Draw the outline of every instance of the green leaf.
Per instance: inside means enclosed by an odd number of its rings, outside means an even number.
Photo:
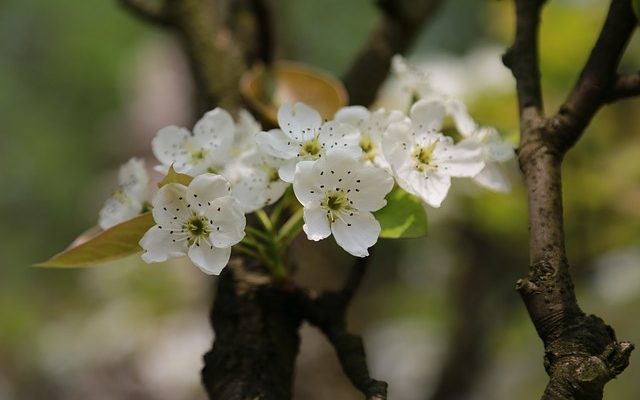
[[[148,212],[114,226],[106,230],[95,233],[96,229],[91,229],[77,239],[69,248],[54,256],[50,260],[35,265],[39,267],[73,268],[78,267],[84,267],[128,256],[142,250],[138,243],[147,230],[156,224],[151,214]]]
[[[158,187],[160,188],[168,184],[173,183],[178,183],[183,185],[188,186],[193,179],[193,177],[182,173],[178,173],[174,170],[173,165],[171,165],[166,176],[158,183]]]
[[[636,18],[640,23],[640,0],[633,0],[632,4],[636,17]]]
[[[374,215],[381,225],[381,232],[380,237],[393,239],[404,238],[416,238],[427,234],[427,216],[422,204],[421,200],[417,197],[408,193],[396,186],[387,197],[387,205],[382,209],[374,213]]]

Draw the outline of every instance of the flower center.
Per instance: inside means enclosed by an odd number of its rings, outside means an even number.
[[[366,160],[373,161],[375,157],[375,147],[371,140],[369,136],[363,136],[359,144],[364,154],[364,157]]]
[[[348,211],[352,209],[351,204],[348,198],[344,192],[340,191],[326,193],[325,198],[321,202],[321,207],[325,209],[327,213],[328,219],[333,223],[339,213],[344,211]]]
[[[318,142],[317,134],[314,138],[303,143],[301,147],[300,153],[299,155],[303,157],[308,156],[315,159],[319,157],[319,154],[321,150],[321,146]]]
[[[278,170],[274,168],[268,167],[266,169],[268,183],[272,183],[276,182],[280,180],[278,172]]]
[[[191,155],[192,163],[197,163],[205,159],[207,153],[206,150],[202,149],[196,149],[198,150],[191,151]]]
[[[196,216],[194,216],[186,223],[184,227],[190,234],[191,238],[196,238],[202,236],[204,236],[209,233],[207,228],[208,226],[203,218]]]
[[[414,158],[416,161],[416,167],[419,171],[423,172],[433,167],[431,164],[432,160],[432,154],[437,144],[437,140],[426,147],[419,147],[414,153]]]

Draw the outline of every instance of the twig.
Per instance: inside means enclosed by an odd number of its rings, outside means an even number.
[[[637,24],[637,20],[633,11],[630,0],[612,0],[604,25],[578,80],[573,89],[555,117],[550,121],[560,144],[561,150],[566,151],[577,141],[592,118],[598,110],[607,100],[608,95],[616,81],[618,65],[630,38]]]
[[[392,57],[407,50],[423,26],[435,13],[442,0],[378,0],[377,3],[383,12],[382,20],[374,30],[367,42],[359,52],[343,79],[345,86],[350,97],[350,104],[368,105],[374,101],[377,91],[389,72]]]
[[[503,59],[516,78],[521,120],[521,139],[519,159],[528,193],[530,226],[529,231],[530,266],[528,276],[518,281],[517,286],[536,329],[545,346],[545,367],[550,378],[542,399],[602,399],[603,386],[626,368],[633,345],[627,342],[618,342],[612,329],[596,316],[584,314],[577,302],[566,256],[563,220],[561,168],[563,156],[578,139],[597,110],[606,101],[615,81],[618,63],[636,23],[629,0],[612,0],[604,26],[577,83],[558,113],[549,119],[544,119],[540,89],[537,50],[537,35],[540,11],[543,4],[542,0],[516,0],[517,26],[515,43]]]
[[[355,263],[345,284],[341,290],[323,293],[318,296],[314,296],[304,291],[299,291],[299,297],[303,312],[304,318],[323,332],[334,348],[344,371],[353,384],[357,388],[365,395],[367,400],[387,400],[387,383],[373,379],[369,374],[365,352],[361,337],[348,332],[346,325],[346,316],[347,308],[356,292],[366,272],[369,258],[360,258]]]
[[[618,100],[636,96],[640,94],[640,71],[634,73],[618,76],[613,86],[613,87],[606,100],[608,102],[612,102]]]

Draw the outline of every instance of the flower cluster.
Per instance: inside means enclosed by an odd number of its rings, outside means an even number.
[[[100,226],[105,229],[131,218],[149,207],[156,223],[140,241],[145,262],[157,262],[184,255],[207,274],[217,274],[228,263],[232,246],[245,253],[265,259],[280,257],[283,245],[302,229],[309,240],[319,241],[332,235],[339,246],[354,256],[365,257],[381,235],[381,226],[374,213],[387,205],[385,198],[396,185],[433,207],[439,207],[447,196],[453,178],[467,177],[492,190],[507,191],[510,185],[501,170],[501,163],[513,157],[513,150],[493,128],[478,127],[461,101],[431,92],[423,76],[396,59],[395,65],[399,77],[412,86],[414,102],[409,112],[380,109],[372,111],[360,106],[345,107],[337,112],[332,120],[324,120],[317,111],[303,103],[283,103],[277,114],[278,128],[264,131],[248,112],[241,110],[236,121],[227,111],[217,108],[206,113],[195,125],[193,130],[172,126],[161,129],[152,141],[152,150],[159,162],[155,169],[161,173],[179,175],[187,179],[163,184],[153,197],[150,205],[144,202],[148,180],[142,161],[134,159],[122,166],[119,177],[120,187],[107,202],[100,214]],[[457,142],[443,131],[447,116],[451,118],[461,139]],[[254,212],[264,229],[246,225],[245,214]],[[282,214],[291,218],[278,230],[274,227]],[[273,204],[270,216],[262,209]],[[296,204],[289,202],[295,196]]]

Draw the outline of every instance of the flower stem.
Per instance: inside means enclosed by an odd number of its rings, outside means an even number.
[[[299,208],[282,226],[277,235],[276,240],[279,243],[284,246],[287,246],[297,235],[301,231],[303,224],[303,208]]]

